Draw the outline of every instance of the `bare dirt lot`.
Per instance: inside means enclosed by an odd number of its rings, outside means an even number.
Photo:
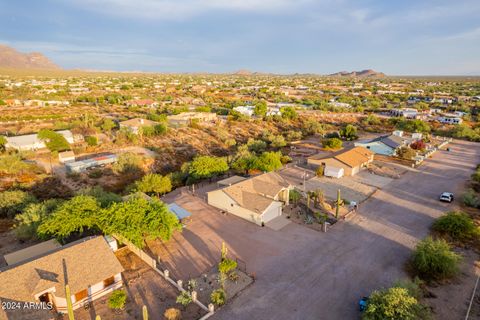
[[[142,306],[146,305],[152,319],[161,319],[166,309],[174,307],[182,311],[182,319],[189,320],[195,320],[200,318],[207,313],[194,303],[191,303],[185,308],[176,303],[176,298],[179,294],[178,290],[165,280],[138,257],[128,249],[124,248],[115,253],[125,270],[122,274],[124,282],[124,288],[128,295],[127,303],[124,310],[116,311],[109,309],[107,303],[108,295],[92,303],[89,308],[81,308],[75,311],[75,318],[82,320],[94,320],[96,315],[100,315],[102,319],[110,320],[117,319],[121,320],[142,319]]]

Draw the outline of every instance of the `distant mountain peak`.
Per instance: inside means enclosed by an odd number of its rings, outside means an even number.
[[[328,75],[330,76],[349,77],[385,77],[385,73],[375,71],[371,69],[366,69],[366,70],[347,72],[349,71],[343,71]]]
[[[40,52],[22,53],[11,47],[4,45],[0,45],[0,67],[6,68],[29,69],[60,69],[60,67],[58,66]]]
[[[251,75],[255,73],[248,70],[244,69],[241,69],[233,73],[235,75]]]

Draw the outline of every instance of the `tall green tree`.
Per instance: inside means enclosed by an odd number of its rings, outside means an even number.
[[[253,167],[259,170],[266,172],[268,172],[280,169],[282,166],[281,157],[282,159],[282,154],[279,152],[264,152],[258,157],[254,160],[254,162]]]
[[[60,205],[38,228],[38,232],[40,236],[54,236],[60,239],[64,239],[73,233],[78,232],[82,233],[85,230],[95,227],[97,224],[97,219],[100,207],[96,199],[91,196],[78,195]]]
[[[155,193],[157,196],[163,194],[170,192],[172,189],[172,185],[170,176],[164,176],[157,174],[150,173],[146,175],[140,180],[136,182],[134,186],[135,190],[146,193]]]
[[[144,247],[144,240],[150,239],[151,240],[158,238],[166,241],[170,239],[174,231],[181,230],[181,225],[176,215],[170,212],[165,204],[157,199],[147,200],[140,197],[131,197],[128,201],[114,204],[108,208],[103,210],[99,220],[100,229],[105,233],[110,234],[118,234],[130,241],[140,248]]]
[[[220,157],[204,156],[198,156],[190,163],[189,170],[189,175],[196,180],[208,178],[225,173],[229,168],[228,164],[225,158]]]
[[[265,117],[268,109],[267,106],[266,102],[262,100],[263,101],[257,101],[259,102],[255,103],[254,112],[255,115],[261,117]]]

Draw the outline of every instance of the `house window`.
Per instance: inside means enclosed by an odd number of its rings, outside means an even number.
[[[113,276],[109,278],[108,278],[103,281],[103,284],[104,288],[108,287],[114,284],[115,282],[114,276]]]
[[[75,301],[80,301],[88,297],[88,289],[84,289],[86,290],[83,290],[79,292],[75,293]]]

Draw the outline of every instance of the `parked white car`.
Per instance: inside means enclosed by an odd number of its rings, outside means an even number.
[[[439,200],[443,202],[447,202],[449,203],[453,202],[454,198],[454,197],[453,193],[445,192],[444,192],[440,195]]]

